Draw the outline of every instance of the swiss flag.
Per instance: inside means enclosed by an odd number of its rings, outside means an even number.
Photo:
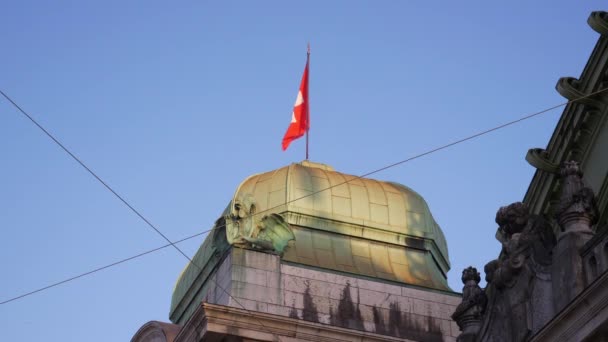
[[[286,132],[282,141],[282,149],[286,150],[292,141],[303,136],[309,129],[309,112],[308,89],[309,58],[307,61],[297,97],[292,114],[291,122]]]

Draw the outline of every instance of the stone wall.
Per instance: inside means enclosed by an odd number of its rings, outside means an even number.
[[[402,285],[347,275],[325,270],[309,268],[294,264],[281,264],[280,258],[276,255],[233,247],[213,277],[212,282],[222,287],[212,286],[206,297],[207,302],[306,320],[314,322],[405,338],[417,341],[455,341],[460,331],[457,325],[450,317],[461,300],[460,294],[415,288]]]
[[[608,226],[606,226],[597,229],[598,233],[584,246],[581,252],[581,256],[583,260],[583,266],[585,275],[586,285],[588,286],[594,282],[598,277],[608,270]]]

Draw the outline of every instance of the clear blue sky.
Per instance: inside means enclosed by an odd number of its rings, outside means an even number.
[[[599,36],[585,24],[590,11],[600,9],[601,1],[509,1],[497,6],[494,2],[364,1],[243,1],[170,3],[109,1],[89,2],[4,1],[0,15],[0,88],[11,96],[174,241],[210,228],[242,179],[253,173],[262,172],[304,159],[304,140],[295,141],[286,153],[279,144],[289,121],[305,60],[306,42],[311,41],[311,160],[332,164],[339,172],[361,174],[563,101],[553,88],[560,76],[579,76]],[[4,100],[0,98],[0,228],[2,232],[0,301],[161,245],[165,242]],[[452,264],[448,283],[460,292],[460,271],[469,264],[480,268],[499,253],[494,216],[498,207],[522,199],[534,171],[523,159],[528,148],[545,146],[561,113],[560,109],[512,127],[377,174],[374,178],[404,183],[423,195],[446,235]],[[0,306],[3,341],[126,341],[148,320],[167,321],[172,287],[186,260],[170,248],[50,290]],[[202,242],[201,238],[179,245],[191,256]]]

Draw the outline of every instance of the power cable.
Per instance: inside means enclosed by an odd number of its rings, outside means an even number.
[[[201,267],[194,263],[191,258],[187,255],[165,235],[146,218],[111,187],[104,181],[90,168],[86,165],[74,154],[67,148],[56,138],[6,94],[1,89],[0,92],[8,101],[41,130],[72,158],[97,180],[108,190],[149,226],[152,229],[165,240],[175,249],[181,254],[193,265],[200,271]],[[245,310],[249,311],[234,297],[216,282],[213,278],[209,278],[213,283]],[[261,326],[264,326],[262,322],[258,320]]]
[[[1,305],[47,289],[81,277],[116,265],[170,246],[174,247],[181,254],[193,265],[200,270],[199,266],[157,228],[98,176],[51,134],[1,90],[0,93],[24,115],[31,121],[96,179],[139,217],[169,243],[169,244],[114,263],[86,273],[65,280],[14,298],[0,303]],[[542,114],[574,102],[597,95],[607,90],[608,87],[573,100],[567,101],[551,107],[525,116],[452,142],[372,171],[359,176],[354,177],[345,181],[294,199],[282,204],[255,213],[249,217],[273,210],[284,205],[315,195],[319,193],[355,180],[363,178],[385,170],[422,157],[481,136]],[[213,283],[237,303],[244,310],[251,314],[242,304],[222,287],[213,279],[209,278]],[[256,318],[261,327],[266,328],[263,323]],[[214,227],[213,229],[225,227],[226,226]],[[205,233],[205,232],[195,235],[198,236]]]
[[[520,118],[495,127],[455,141],[397,162],[372,171],[345,181],[289,201],[283,204],[257,212],[252,215],[258,215],[275,209],[279,207],[316,194],[347,183],[354,180],[366,177],[385,170],[438,151],[489,133],[525,120],[571,103],[602,93],[608,89],[608,88],[591,93],[585,96],[550,107],[544,110],[527,115]],[[56,286],[102,270],[165,248],[172,245],[168,244],[122,260],[56,283],[44,287],[1,302],[0,304],[4,304]],[[3,92],[0,89],[0,93],[6,98],[54,141],[58,144],[71,156],[75,159],[97,179],[109,188],[106,184],[77,158],[45,129],[23,110]],[[175,243],[178,243],[201,235],[216,229],[224,228],[225,224],[213,228],[180,240]],[[142,216],[130,206],[126,204],[140,216]],[[124,199],[121,198],[124,204]],[[115,195],[115,192],[111,190]]]
[[[53,283],[35,290],[22,294],[0,302],[0,305],[8,303],[52,288],[72,281],[95,273],[106,269],[126,262],[158,251],[167,247],[171,246],[171,244],[167,244],[144,252],[138,254],[91,270],[55,283]],[[176,241],[173,243],[180,243],[202,235],[210,231],[211,230],[207,230],[187,237]]]
[[[494,127],[489,129],[484,130],[469,136],[451,142],[402,160],[374,170],[341,182],[288,201],[284,203],[256,212],[248,216],[246,216],[242,219],[259,215],[273,210],[294,202],[317,194],[348,183],[360,179],[367,177],[380,172],[425,156],[448,148],[455,145],[468,141],[501,129],[532,118],[574,102],[597,95],[608,90],[608,87],[578,98],[564,102],[534,113],[523,116],[519,118]]]
[[[0,89],[0,93],[16,108],[51,139],[73,159],[98,181],[117,198],[141,219],[171,245],[174,245],[166,236],[147,219],[137,210],[132,206],[120,195],[83,162],[49,132],[7,95]],[[188,259],[190,259],[186,254],[177,247],[174,246],[182,255]]]

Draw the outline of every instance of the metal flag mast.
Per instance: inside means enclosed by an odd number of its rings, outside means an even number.
[[[306,66],[308,73],[307,77],[308,77],[306,84],[307,103],[305,104],[307,109],[306,114],[308,117],[306,123],[306,158],[304,159],[308,160],[309,158],[309,140],[310,112],[310,108],[309,104],[310,102],[310,98],[308,86],[309,80],[309,71],[310,49],[310,43],[308,43],[307,46],[307,62]]]

